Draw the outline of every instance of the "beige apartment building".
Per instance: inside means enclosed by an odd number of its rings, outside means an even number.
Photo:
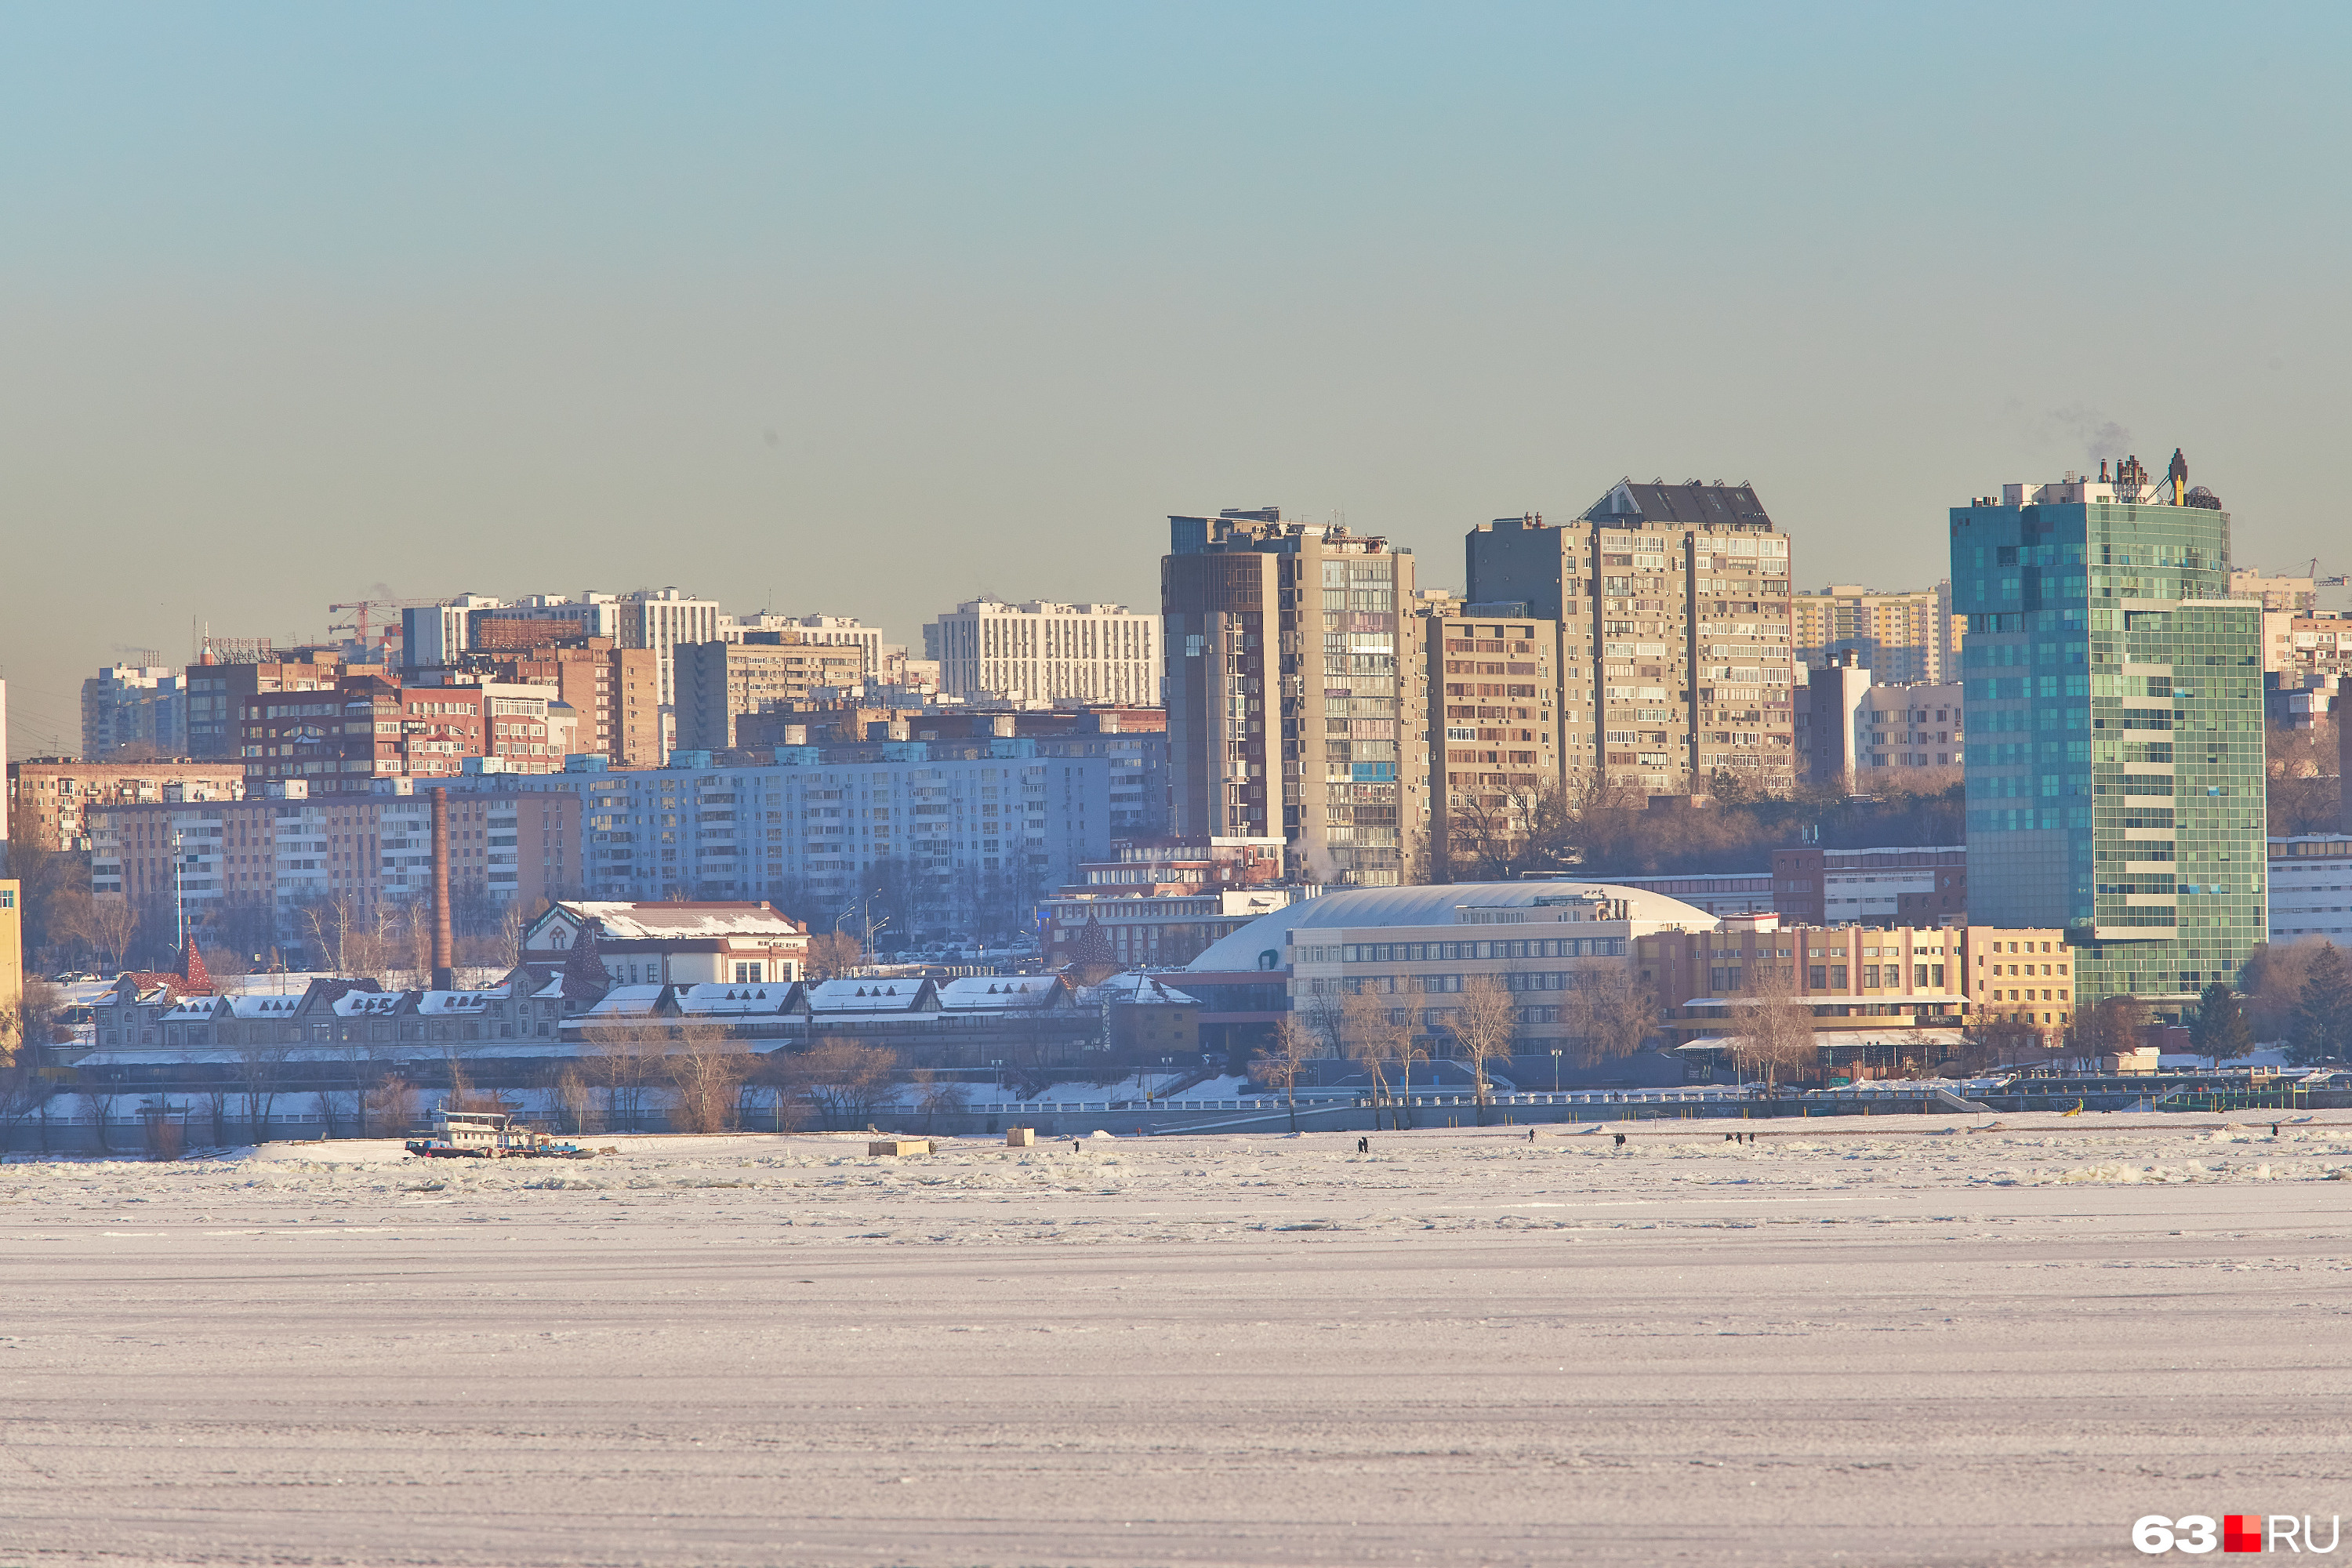
[[[1467,605],[1443,602],[1423,606],[1418,634],[1425,659],[1429,723],[1430,843],[1459,874],[1501,846],[1524,838],[1547,796],[1561,785],[1570,752],[1561,740],[1559,700],[1561,652],[1559,622],[1529,618],[1521,604]],[[1589,752],[1574,753],[1580,771],[1590,761]]]
[[[679,750],[717,752],[736,747],[738,718],[819,700],[820,688],[857,689],[863,686],[866,654],[856,646],[802,641],[798,630],[744,632],[740,641],[709,641],[677,648],[677,743]]]
[[[208,763],[187,760],[133,763],[81,762],[60,758],[35,758],[7,765],[8,810],[4,817],[16,842],[49,850],[89,850],[88,814],[94,808],[123,805],[242,800],[246,769],[241,762]]]
[[[1556,620],[1561,627],[1558,700],[1565,776],[1654,794],[1702,790],[1718,772],[1767,784],[1790,781],[1795,770],[1789,539],[1776,528],[1750,486],[1639,484],[1625,480],[1563,527],[1532,513],[1480,526],[1465,541],[1469,600],[1478,603],[1522,602],[1532,617]]]
[[[1950,582],[1943,579],[1928,589],[1886,593],[1855,584],[1836,584],[1792,595],[1793,637],[1798,662],[1812,668],[1827,668],[1849,651],[1877,682],[1894,685],[1937,684],[1958,679],[1965,617],[1953,613]]]

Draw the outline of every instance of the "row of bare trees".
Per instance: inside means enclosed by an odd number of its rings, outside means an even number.
[[[598,1120],[607,1128],[640,1127],[655,1113],[654,1092],[667,1090],[667,1118],[679,1131],[719,1132],[757,1124],[777,1131],[803,1128],[854,1129],[872,1123],[899,1096],[897,1053],[847,1040],[821,1039],[803,1050],[761,1054],[720,1025],[688,1025],[676,1026],[614,1026],[587,1031],[580,1062],[562,1069],[553,1087],[556,1109],[576,1134]],[[918,1071],[918,1109],[929,1121],[964,1110],[968,1090]]]
[[[1469,1068],[1482,1125],[1491,1102],[1495,1065],[1513,1058],[1524,1027],[1524,998],[1501,976],[1475,975],[1449,995],[1440,1022],[1423,1032],[1415,1007],[1403,1005],[1420,994],[1361,990],[1317,995],[1279,1020],[1271,1043],[1257,1053],[1253,1065],[1258,1079],[1283,1093],[1297,1131],[1297,1087],[1320,1059],[1343,1059],[1359,1066],[1370,1082],[1377,1117],[1384,1109],[1397,1126],[1404,1125],[1413,1066],[1440,1049]],[[1568,1037],[1580,1042],[1579,1066],[1632,1054],[1649,1037],[1660,1016],[1654,996],[1617,973],[1597,971],[1579,975],[1575,989],[1541,994],[1559,997],[1570,1026]]]

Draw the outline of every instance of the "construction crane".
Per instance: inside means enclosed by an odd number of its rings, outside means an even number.
[[[438,602],[431,599],[370,599],[354,602],[332,604],[328,606],[331,615],[346,611],[352,612],[353,620],[344,623],[330,623],[327,628],[330,632],[343,630],[352,631],[363,650],[370,646],[371,617],[374,611],[385,609],[398,610],[409,607],[424,607]]]

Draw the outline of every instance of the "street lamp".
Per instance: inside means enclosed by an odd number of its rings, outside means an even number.
[[[1561,1049],[1555,1047],[1549,1053],[1553,1057],[1555,1067],[1555,1093],[1560,1092],[1560,1059],[1563,1054]]]

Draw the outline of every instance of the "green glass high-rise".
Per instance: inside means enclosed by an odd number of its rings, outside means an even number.
[[[1965,614],[1966,784],[1969,918],[1980,925],[2063,927],[2073,953],[2077,1006],[2119,993],[2143,997],[2162,1011],[2179,1007],[2212,979],[2231,981],[2266,932],[2265,768],[2259,602],[2228,599],[2230,519],[2209,492],[2186,488],[2186,466],[2176,452],[2168,479],[2152,486],[2135,458],[2094,479],[2010,487],[1950,511],[1950,563],[1955,612]]]

